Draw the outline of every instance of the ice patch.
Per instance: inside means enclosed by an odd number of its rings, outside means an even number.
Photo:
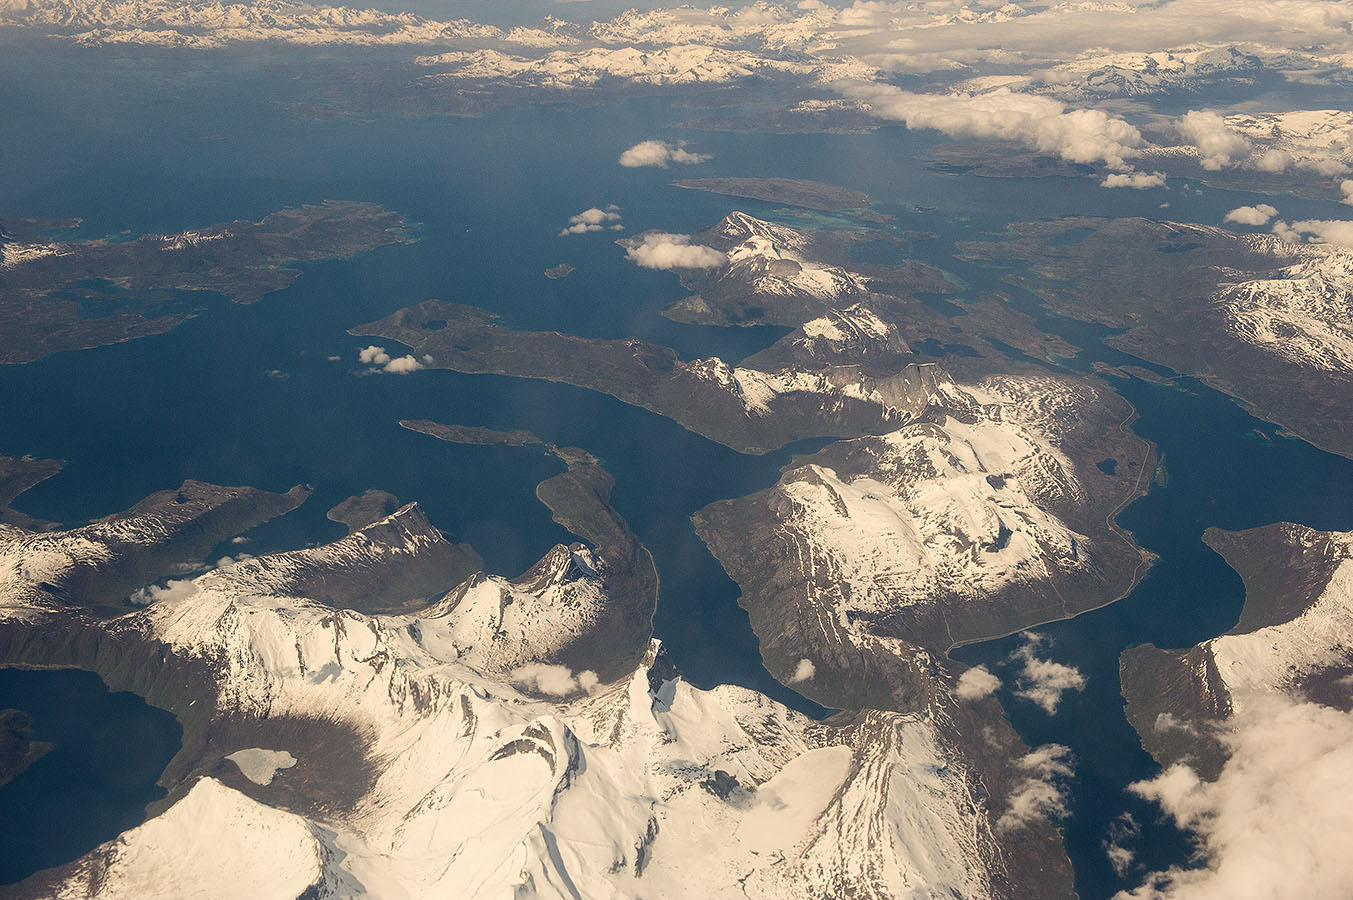
[[[293,768],[299,761],[287,751],[270,750],[259,748],[248,748],[228,754],[225,758],[235,763],[241,773],[253,783],[265,786],[271,784],[278,770]]]

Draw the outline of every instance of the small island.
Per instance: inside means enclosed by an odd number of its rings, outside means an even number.
[[[700,190],[723,195],[798,206],[821,211],[833,211],[862,209],[869,206],[868,194],[835,185],[806,180],[779,178],[707,178],[703,179],[690,179],[674,182],[674,186],[687,189]]]

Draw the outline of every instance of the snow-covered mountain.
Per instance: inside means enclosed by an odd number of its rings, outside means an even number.
[[[634,85],[724,84],[751,78],[796,77],[826,82],[846,77],[870,77],[875,71],[855,61],[831,59],[821,61],[802,57],[789,59],[765,56],[757,52],[698,44],[687,44],[650,49],[631,46],[590,48],[583,50],[557,50],[540,57],[517,56],[490,49],[448,52],[417,58],[418,64],[437,68],[436,78],[479,81],[537,87],[564,88],[587,88],[609,80]]]
[[[1138,491],[1136,474],[1111,476],[1084,461],[1110,455],[1085,441],[1107,440],[1116,404],[1087,383],[1043,377],[993,377],[962,387],[939,372],[927,414],[889,434],[839,442],[785,470],[776,487],[747,497],[713,504],[697,514],[697,529],[742,589],[769,668],[783,678],[791,678],[800,659],[811,661],[815,675],[804,687],[825,703],[849,703],[863,685],[874,685],[868,703],[908,706],[930,702],[927,672],[953,643],[1032,626],[1110,601],[1127,590],[1144,564],[1129,542],[1105,524],[1113,509]]]
[[[735,282],[739,288],[754,297],[765,295],[800,295],[834,305],[868,294],[868,279],[839,266],[829,265],[811,259],[808,252],[813,240],[811,233],[757,219],[740,211],[728,215],[705,236],[708,243],[727,253],[729,263],[726,271],[719,275],[720,280]]]
[[[1227,45],[1223,47],[1166,49],[1147,52],[1091,53],[1032,73],[983,76],[960,82],[959,89],[982,91],[1001,87],[1051,95],[1070,100],[1101,99],[1111,97],[1147,96],[1172,92],[1190,93],[1199,92],[1226,82],[1252,83],[1264,67],[1261,58]]]
[[[526,46],[549,47],[566,40],[557,28],[503,29],[466,20],[436,21],[414,14],[276,0],[242,3],[199,0],[184,3],[171,0],[7,0],[0,4],[0,25],[37,28],[66,35],[86,44],[151,44],[187,48],[218,48],[236,43],[266,41],[311,45],[351,44],[364,46],[446,44],[466,40],[488,41]]]
[[[1211,299],[1222,311],[1229,329],[1241,340],[1302,366],[1334,373],[1353,374],[1353,249],[1330,244],[1304,244],[1296,246],[1286,242],[1263,239],[1277,258],[1293,258],[1293,263],[1257,278],[1242,279],[1222,287]]]
[[[171,785],[173,802],[164,813],[69,865],[36,876],[19,888],[20,896],[127,898],[168,890],[185,897],[564,898],[855,896],[864,898],[1060,896],[1065,872],[1025,869],[1024,845],[1047,838],[1046,824],[1022,821],[1017,838],[995,828],[1019,779],[955,740],[970,713],[952,697],[911,715],[873,710],[837,726],[815,722],[749,690],[730,686],[703,691],[683,682],[655,644],[642,648],[639,664],[609,683],[556,662],[568,631],[589,627],[588,611],[627,600],[609,595],[602,550],[558,547],[520,580],[478,575],[424,610],[401,615],[368,615],[303,596],[299,574],[328,565],[331,584],[350,566],[395,571],[437,548],[421,528],[401,528],[416,507],[406,507],[332,545],[235,561],[161,591],[147,608],[96,623],[80,612],[31,607],[7,582],[0,628],[107,634],[84,662],[116,681],[138,653],[155,665],[198,673],[212,710],[186,716],[184,782]],[[297,761],[262,785],[224,759],[252,748],[288,754]],[[335,801],[333,779],[355,752],[366,771]],[[1023,751],[1009,729],[996,726],[988,735],[998,756]],[[115,642],[117,660],[99,656]]]
[[[676,320],[709,324],[776,324],[807,328],[797,339],[816,344],[831,357],[831,342],[853,347],[856,362],[886,349],[890,354],[906,348],[896,328],[878,319],[876,289],[945,292],[953,287],[939,271],[911,260],[894,267],[867,267],[854,265],[849,258],[850,234],[802,229],[760,219],[743,212],[732,212],[711,228],[693,237],[694,242],[720,252],[728,260],[721,266],[682,272],[682,283],[694,293],[676,302],[663,313]],[[887,274],[887,286],[860,269]],[[616,242],[627,248],[644,239],[642,235]]]

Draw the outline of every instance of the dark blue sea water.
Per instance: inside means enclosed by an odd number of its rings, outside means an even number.
[[[30,670],[0,669],[0,709],[23,709],[33,721],[34,739],[53,745],[51,750],[0,790],[0,885],[13,883],[36,871],[69,861],[143,821],[145,806],[166,796],[155,782],[180,745],[181,729],[172,714],[150,706],[130,692],[111,693],[95,674],[73,670]]]
[[[303,508],[251,534],[250,553],[322,542],[342,534],[323,512],[346,496],[374,487],[423,502],[437,526],[475,545],[493,571],[516,575],[566,535],[533,496],[534,485],[560,467],[532,449],[449,445],[398,428],[400,417],[531,430],[552,442],[582,446],[603,459],[617,481],[613,502],[654,554],[663,582],[656,629],[693,682],[751,686],[810,712],[822,712],[765,674],[735,587],[695,536],[688,517],[706,503],[772,485],[791,450],[757,458],[737,454],[644,411],[568,386],[436,371],[404,377],[362,374],[349,328],[432,296],[487,307],[512,326],[604,337],[638,336],[675,347],[686,358],[716,354],[733,362],[773,342],[776,330],[699,328],[671,323],[658,313],[684,292],[672,276],[631,266],[608,234],[559,237],[569,216],[591,206],[618,204],[628,230],[697,231],[734,208],[775,217],[774,207],[671,188],[676,176],[753,175],[817,179],[869,192],[898,229],[937,233],[912,251],[953,273],[965,296],[1005,287],[998,271],[953,260],[953,243],[997,232],[1012,220],[1075,214],[1164,216],[1211,223],[1254,197],[1171,183],[1169,190],[1107,191],[1091,179],[984,179],[945,175],[924,164],[935,137],[890,127],[867,135],[783,135],[689,130],[674,123],[710,114],[651,99],[596,109],[509,110],[480,118],[410,117],[374,109],[315,118],[316,89],[335,93],[355,64],[368,78],[411,79],[400,54],[304,53],[195,54],[86,51],[0,39],[0,216],[82,217],[84,236],[175,231],[330,198],[375,201],[422,223],[420,243],[309,265],[295,285],[247,308],[207,298],[203,314],[167,335],[0,369],[0,453],[61,457],[68,467],[16,504],[30,514],[71,523],[108,514],[187,477],[280,490],[308,482],[316,494]],[[1162,559],[1131,599],[1047,629],[1051,656],[1082,668],[1090,682],[1052,718],[1008,696],[1011,721],[1029,743],[1067,743],[1079,759],[1066,835],[1084,898],[1104,898],[1118,886],[1100,847],[1108,823],[1126,810],[1148,826],[1137,850],[1151,866],[1181,859],[1187,847],[1121,790],[1154,770],[1123,718],[1118,698],[1117,652],[1138,640],[1181,646],[1226,629],[1240,608],[1240,581],[1198,539],[1206,526],[1243,527],[1281,519],[1352,529],[1353,464],[1281,436],[1205,386],[1112,381],[1141,411],[1140,432],[1160,444],[1170,478],[1120,520]],[[691,170],[623,169],[614,163],[622,149],[646,138],[683,139],[715,159]],[[1014,300],[1085,352],[1065,365],[1085,372],[1093,360],[1132,362],[1101,344],[1105,331],[1047,314],[1029,295]],[[1012,641],[966,648],[956,655],[1004,671]],[[1332,205],[1283,197],[1287,217],[1332,217]],[[562,261],[576,267],[569,277],[550,281],[541,272]],[[855,227],[825,214],[813,218],[822,227]]]

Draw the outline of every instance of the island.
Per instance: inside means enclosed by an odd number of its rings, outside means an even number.
[[[673,183],[676,187],[756,200],[798,206],[821,211],[857,210],[869,207],[869,199],[867,194],[842,187],[808,180],[781,178],[711,178],[679,180]]]
[[[499,326],[493,315],[477,308],[427,300],[381,320],[352,328],[349,333],[398,341],[408,346],[431,367],[470,373],[489,373],[556,381],[592,389],[672,419],[687,428],[742,452],[762,453],[809,436],[849,436],[882,430],[913,417],[925,403],[926,375],[916,364],[892,375],[875,377],[849,364],[818,373],[767,373],[730,367],[717,358],[684,362],[669,348],[636,339],[601,340],[553,332],[520,332]]]
[[[256,222],[235,221],[169,234],[151,234],[124,240],[103,239],[77,240],[65,236],[75,224],[25,220],[0,222],[0,364],[26,363],[60,351],[87,349],[168,331],[203,310],[204,292],[222,295],[236,303],[249,304],[292,284],[301,274],[295,263],[353,256],[387,244],[413,242],[415,226],[398,214],[371,203],[330,202],[281,210]],[[62,237],[52,233],[57,225],[66,226]]]

